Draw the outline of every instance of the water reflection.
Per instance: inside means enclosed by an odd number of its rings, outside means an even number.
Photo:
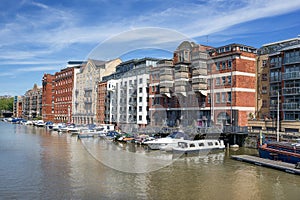
[[[145,151],[143,147],[139,146],[107,142],[99,139],[88,139],[80,140],[65,134],[60,135],[55,132],[48,132],[44,129],[4,123],[0,122],[0,199],[299,199],[300,177],[274,170],[232,160],[228,157],[233,154],[255,154],[257,150],[245,149],[241,148],[237,151],[229,151],[210,154],[206,155],[174,157],[170,154],[157,151]],[[127,171],[158,169],[141,173],[125,173],[110,167],[111,164],[120,168],[125,164]],[[162,167],[161,163],[169,165]],[[129,165],[133,169],[127,169]]]

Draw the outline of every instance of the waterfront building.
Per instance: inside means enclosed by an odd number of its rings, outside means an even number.
[[[102,124],[106,123],[105,122],[106,110],[106,105],[105,107],[107,101],[109,101],[109,97],[107,93],[107,82],[105,81],[103,81],[98,83],[98,88],[97,95],[98,93],[97,101],[98,101],[96,105],[97,105],[96,113],[97,115],[97,123]]]
[[[149,80],[149,71],[150,67],[155,66],[159,59],[153,58],[144,58],[142,59],[135,59],[123,62],[116,67],[116,72],[110,75],[103,78],[103,81],[107,81],[107,93],[105,113],[106,114],[105,119],[105,123],[114,123],[121,127],[126,124],[138,125],[136,127],[144,127],[150,122],[148,105],[149,99],[149,90],[148,86]]]
[[[211,102],[210,107],[212,107],[215,113],[213,113],[214,119],[217,124],[237,126],[248,126],[248,118],[250,114],[255,112],[256,98],[255,100],[256,88],[256,49],[252,47],[240,44],[230,44],[228,45],[212,49],[209,53],[213,63],[209,65],[210,69],[208,71],[210,82],[210,92],[209,98],[211,98]]]
[[[55,76],[50,74],[44,74],[42,81],[42,119],[45,121],[54,121],[54,108],[55,108],[54,104],[55,82]]]
[[[23,100],[23,97],[21,96],[16,96],[14,97],[13,110],[13,116],[19,118],[23,117],[22,116],[23,105],[22,107]]]
[[[55,89],[54,98],[54,121],[57,122],[66,122],[70,123],[73,122],[72,119],[72,109],[74,106],[73,95],[75,92],[74,88],[76,87],[76,81],[77,77],[76,75],[80,72],[80,68],[85,64],[85,62],[79,61],[69,61],[67,67],[55,73],[55,80],[54,91]]]
[[[106,90],[106,94],[103,94],[106,96],[105,101],[105,115],[104,122],[107,124],[116,124],[117,112],[117,107],[118,109],[117,102],[117,83],[120,81],[112,79],[107,81]]]
[[[38,118],[42,117],[42,88],[38,86],[36,85],[38,84],[34,84],[33,88],[29,90],[24,94],[23,101],[22,106],[23,104],[23,116],[28,119],[31,119]]]
[[[205,110],[205,102],[207,94],[207,70],[208,54],[207,50],[211,49],[211,47],[196,44],[192,42],[184,41],[177,48],[174,52],[173,60],[162,60],[158,62],[156,67],[151,67],[150,84],[150,96],[149,107],[151,119],[151,126],[186,126],[207,125],[210,113],[209,110]]]
[[[256,48],[251,47],[239,44],[232,44],[216,48],[201,45],[186,41],[181,43],[174,53],[173,63],[169,60],[165,60],[158,63],[157,66],[151,69],[150,84],[150,108],[151,124],[154,126],[160,125],[175,126],[197,126],[201,127],[210,126],[212,123],[222,125],[247,126],[247,122],[248,114],[255,111],[255,74],[256,70],[255,65]]]
[[[116,59],[108,61],[100,61],[89,59],[85,66],[81,67],[80,71],[77,75],[76,85],[75,90],[73,97],[74,101],[74,106],[72,110],[73,116],[73,122],[80,124],[93,124],[97,122],[97,96],[97,91],[98,83],[102,81],[102,77],[107,76],[114,72],[115,72],[116,66],[121,63],[121,59]]]
[[[263,72],[260,76],[257,82],[257,103],[255,119],[249,122],[252,130],[259,130],[275,132],[278,127],[280,132],[300,132],[300,124],[299,120],[300,114],[300,55],[300,37],[298,37],[266,44],[261,47],[258,52],[257,65],[258,71]],[[279,123],[277,126],[277,118],[279,118]],[[278,111],[280,115],[276,115]]]

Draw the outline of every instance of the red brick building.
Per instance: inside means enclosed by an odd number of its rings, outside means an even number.
[[[212,114],[212,119],[218,124],[231,124],[235,126],[247,126],[248,115],[255,112],[256,98],[255,100],[256,76],[256,50],[255,48],[239,44],[231,44],[210,50],[209,54],[213,62],[209,66],[208,72],[209,80],[208,88],[210,88],[208,92],[207,105],[212,108],[214,108]]]
[[[42,81],[42,119],[45,121],[53,121],[54,119],[54,87],[55,83],[54,82],[55,76],[50,74],[44,74]]]
[[[106,123],[105,122],[105,116],[107,93],[107,81],[98,83],[98,88],[97,107],[96,111],[97,117],[97,123],[102,124]]]
[[[256,61],[255,63],[256,52],[255,48],[239,44],[232,44],[216,48],[200,45],[190,42],[185,42],[181,43],[174,53],[173,63],[167,60],[157,63],[157,67],[152,67],[150,74],[149,95],[149,105],[151,125],[158,126],[164,125],[171,126],[182,126],[184,127],[196,125],[202,127],[212,124],[223,125],[247,126],[248,115],[255,111],[255,105]]]
[[[68,67],[60,71],[55,73],[55,77],[54,82],[55,80],[54,92],[55,90],[54,97],[54,121],[57,122],[72,122],[72,115],[73,99],[73,95],[74,85],[77,81],[74,81],[76,74],[79,70],[81,66],[75,66],[71,67]]]

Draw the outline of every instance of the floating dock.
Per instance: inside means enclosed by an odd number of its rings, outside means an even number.
[[[295,164],[288,163],[280,161],[271,160],[258,157],[254,156],[246,155],[235,155],[231,156],[232,159],[249,163],[254,164],[260,166],[262,166],[279,170],[289,173],[300,175],[300,169],[296,169],[295,166]]]

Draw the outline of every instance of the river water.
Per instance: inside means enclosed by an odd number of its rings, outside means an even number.
[[[206,155],[187,156],[175,157],[171,154],[166,153],[145,151],[144,147],[122,144],[115,144],[99,139],[87,139],[79,140],[75,137],[65,134],[60,135],[55,132],[50,132],[42,128],[11,124],[0,122],[0,199],[139,199],[300,199],[300,177],[290,174],[229,159],[231,154],[255,154],[257,150],[241,148],[237,151],[231,151],[219,152]]]

